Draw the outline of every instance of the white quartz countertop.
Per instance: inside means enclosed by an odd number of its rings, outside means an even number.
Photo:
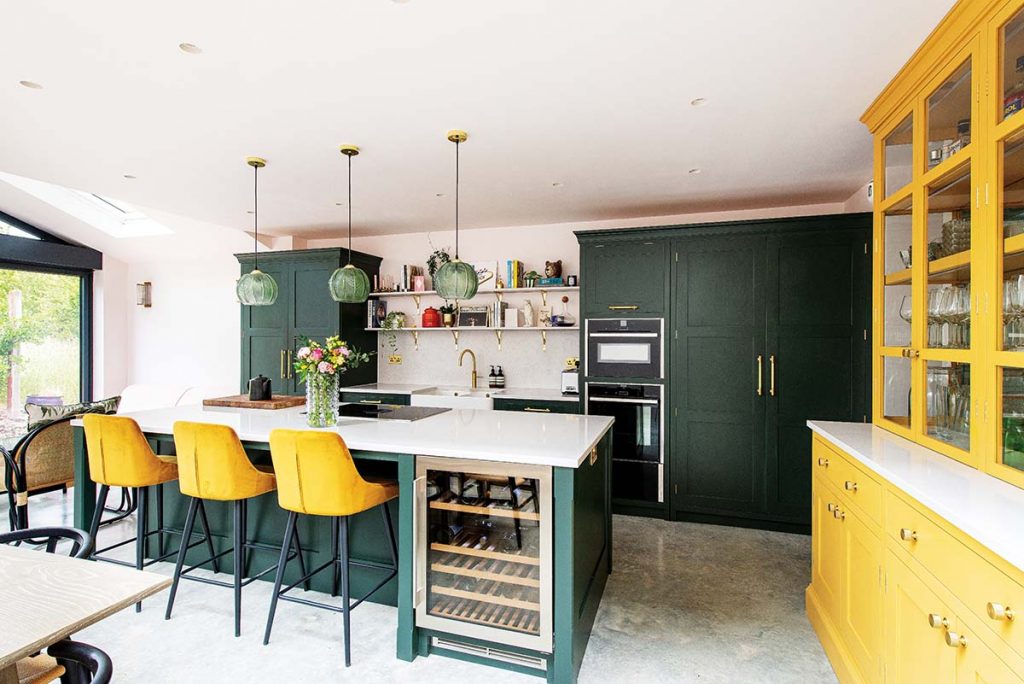
[[[480,391],[489,391],[493,397],[498,398],[544,401],[556,401],[579,402],[579,395],[563,395],[558,389],[538,388],[515,388],[495,389],[480,387]],[[341,391],[390,394],[411,394],[424,392],[436,389],[457,389],[468,390],[468,387],[388,383],[373,383],[361,385],[342,387]]]
[[[871,424],[822,421],[808,421],[809,428],[852,456],[866,467],[886,479],[986,547],[1018,568],[1024,570],[1024,491],[1014,486]]]
[[[462,409],[456,409],[412,422],[342,418],[332,430],[340,434],[350,449],[448,457],[559,467],[576,468],[613,425],[610,417]],[[268,443],[270,431],[277,428],[306,429],[305,406],[276,410],[226,408],[189,405],[120,414],[135,419],[145,433],[172,434],[175,421],[190,421],[220,424],[232,427],[242,440]],[[74,420],[71,425],[80,426],[82,421]]]

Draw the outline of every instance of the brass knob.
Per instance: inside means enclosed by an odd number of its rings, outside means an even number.
[[[834,509],[833,514],[836,519],[843,520],[845,517],[845,513],[838,508],[838,506]]]
[[[945,643],[949,646],[955,648],[967,647],[967,640],[964,636],[952,631],[946,631],[945,635]]]
[[[853,481],[845,481],[844,488],[849,491],[857,491],[858,487],[857,483]]]
[[[899,532],[900,538],[905,541],[916,541],[918,537],[916,531],[912,530],[908,528],[901,528]]]
[[[822,467],[827,468],[829,465],[829,461],[827,458],[819,457],[817,460],[818,465]]]
[[[930,613],[928,616],[928,620],[930,627],[937,629],[948,629],[949,624],[947,619],[936,613]]]
[[[837,508],[836,504],[832,503],[828,503],[827,505],[827,509],[829,512],[833,512]]]
[[[989,602],[986,607],[987,613],[990,618],[994,620],[1003,620],[1012,621],[1014,618],[1014,611],[1008,607],[997,603]]]

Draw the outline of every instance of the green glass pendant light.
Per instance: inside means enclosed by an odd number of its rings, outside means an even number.
[[[454,259],[442,265],[437,271],[434,278],[434,289],[439,296],[447,300],[458,300],[469,299],[475,296],[478,290],[479,280],[476,270],[471,264],[459,260],[459,146],[468,139],[468,134],[461,130],[450,130],[447,135],[447,139],[455,144],[456,148],[455,222],[455,254]]]
[[[332,298],[336,301],[344,303],[362,303],[367,300],[370,292],[370,282],[367,273],[351,263],[352,247],[352,212],[351,173],[352,157],[359,154],[359,148],[353,145],[341,145],[340,152],[348,158],[348,261],[345,266],[334,271],[329,280],[329,288]]]
[[[236,293],[241,304],[248,306],[266,306],[274,304],[278,295],[278,286],[274,278],[258,269],[258,170],[266,165],[266,161],[258,157],[248,157],[245,162],[254,169],[254,270],[240,278],[236,285]]]

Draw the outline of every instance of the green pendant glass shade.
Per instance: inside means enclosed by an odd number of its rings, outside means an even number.
[[[254,270],[240,278],[236,285],[236,294],[241,304],[248,306],[268,306],[274,304],[278,295],[278,286],[273,277],[259,270],[258,265],[258,170],[266,165],[266,161],[258,157],[248,157],[245,162],[254,169]]]
[[[341,268],[336,269],[331,276],[329,282],[330,294],[334,300],[343,303],[362,303],[367,300],[370,292],[370,282],[367,274],[361,269],[351,264],[349,264]]]
[[[265,306],[274,304],[278,295],[278,286],[273,277],[255,268],[253,271],[242,276],[236,284],[236,293],[241,304],[248,306]]]
[[[334,300],[343,303],[362,303],[367,301],[370,291],[370,282],[367,273],[351,263],[351,233],[352,229],[351,212],[351,165],[352,157],[359,154],[359,148],[353,145],[341,145],[340,152],[348,158],[348,263],[344,267],[336,269],[332,274],[328,283],[331,296]]]
[[[435,274],[433,282],[437,295],[446,300],[470,299],[476,295],[479,283],[479,278],[474,267],[471,264],[455,259],[442,265]]]

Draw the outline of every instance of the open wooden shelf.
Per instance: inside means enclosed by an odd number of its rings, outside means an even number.
[[[447,596],[438,591],[441,595],[433,597],[429,610],[432,615],[485,625],[493,626],[536,635],[539,631],[539,610],[528,609],[467,600],[466,598]]]
[[[478,290],[476,297],[493,294],[524,294],[544,292],[574,292],[579,290],[579,286],[533,286],[535,287],[512,288],[506,288],[487,290]],[[426,291],[371,292],[368,297],[372,298],[406,297],[417,296],[438,296],[435,290],[430,290]]]
[[[489,505],[475,505],[461,504],[450,501],[431,500],[428,507],[433,509],[480,515],[502,517],[525,520],[539,521],[541,517],[539,513],[521,510],[517,511],[510,508],[493,503]]]
[[[970,281],[970,269],[971,253],[969,249],[931,261],[928,269],[929,274],[928,283],[933,284],[960,283]],[[907,268],[885,275],[885,286],[911,284],[911,269]],[[1024,251],[1024,243],[1020,248]]]

